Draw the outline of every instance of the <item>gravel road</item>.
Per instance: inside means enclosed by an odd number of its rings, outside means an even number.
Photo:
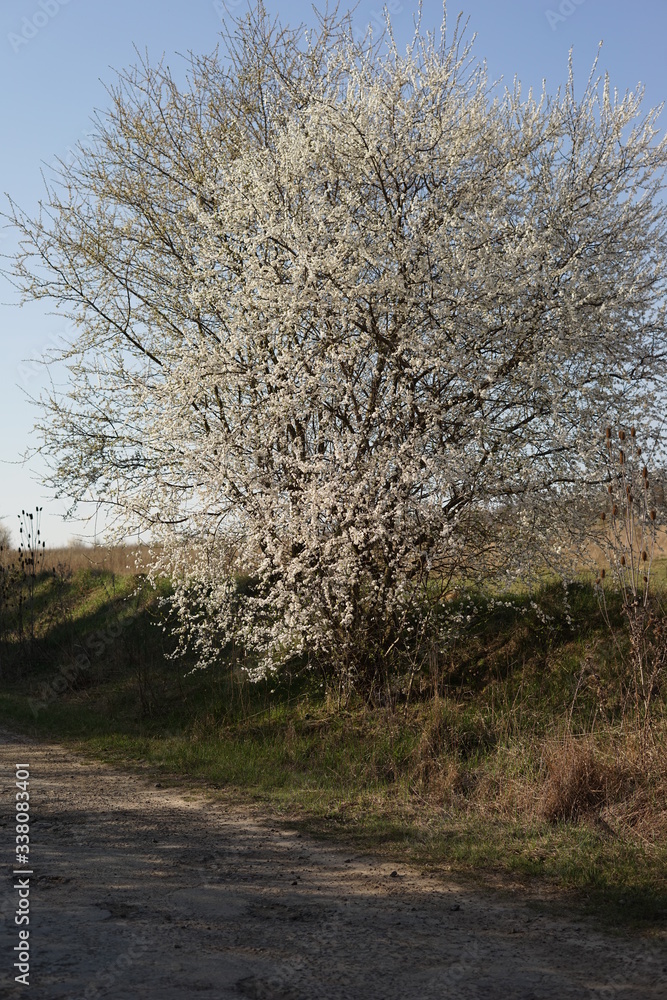
[[[569,920],[522,900],[475,892],[442,878],[320,843],[263,817],[259,808],[208,800],[204,793],[161,787],[154,781],[73,755],[68,749],[0,733],[0,753],[4,806],[0,820],[4,884],[0,908],[0,997],[65,1000],[184,1000],[188,998],[280,1000],[478,1000],[561,1000],[591,998],[622,1000],[667,1000],[667,942],[606,936],[583,921]],[[17,879],[14,875],[14,768],[19,763],[30,766],[30,987],[15,984]]]

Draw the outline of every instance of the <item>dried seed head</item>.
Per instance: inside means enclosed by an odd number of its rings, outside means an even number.
[[[615,516],[618,512],[618,508],[617,504],[613,504],[612,510],[612,514]]]
[[[642,452],[641,449],[641,447],[637,447],[636,452],[637,456],[640,456]]]
[[[625,455],[623,450],[620,450],[619,454],[619,458],[620,464],[624,464],[625,460]]]
[[[634,439],[636,435],[635,426],[631,427],[630,434],[633,439]]]
[[[603,579],[605,578],[605,570],[604,568],[600,570],[600,578]]]
[[[611,484],[609,484],[607,488],[609,494],[612,494],[613,490],[613,488]]]
[[[645,479],[649,478],[648,477],[648,471],[646,466],[645,465],[642,469],[642,477]]]
[[[655,521],[656,517],[656,512],[653,508],[650,512],[650,517],[651,521]]]
[[[644,482],[644,488],[648,490],[649,486],[649,482],[648,479],[645,479]]]
[[[611,431],[611,427],[607,427],[605,432],[605,436],[608,441],[611,437],[612,432]]]
[[[649,577],[645,576],[643,578],[644,583],[647,584],[648,582],[648,578]]]
[[[620,560],[620,564],[623,566],[627,565],[626,564],[626,560],[624,555],[622,555]]]
[[[626,437],[625,431],[624,430],[620,430],[619,433],[619,439],[622,441],[624,441]]]
[[[605,521],[606,517],[606,515],[604,511],[600,513],[600,519],[603,521]]]
[[[646,550],[643,550],[641,556],[642,562],[646,562],[648,558],[648,554]]]

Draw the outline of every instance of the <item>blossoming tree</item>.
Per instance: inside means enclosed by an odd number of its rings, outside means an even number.
[[[70,368],[67,388],[42,400],[44,447],[53,458],[53,482],[63,495],[115,505],[124,521],[153,529],[156,571],[171,574],[183,636],[207,663],[231,637],[257,652],[257,677],[299,654],[349,686],[372,688],[433,653],[447,624],[448,596],[460,580],[514,574],[576,541],[589,518],[604,425],[622,413],[650,427],[664,375],[666,216],[660,197],[667,143],[657,136],[657,112],[640,113],[641,92],[619,96],[593,74],[579,100],[572,80],[555,96],[492,88],[458,28],[429,34],[419,28],[404,55],[388,34],[378,43],[356,41],[350,20],[321,15],[314,32],[291,31],[270,22],[261,5],[226,31],[226,57],[192,58],[188,87],[178,87],[166,66],[144,63],[119,78],[92,142],[61,170],[37,219],[11,207],[24,241],[14,271],[26,297],[54,299],[77,323],[78,335],[60,357]],[[236,581],[242,572],[254,578],[241,595]]]

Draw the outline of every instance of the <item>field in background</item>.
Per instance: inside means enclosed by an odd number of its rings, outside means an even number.
[[[45,550],[45,570],[62,565],[66,566],[73,572],[83,569],[92,568],[118,574],[130,572],[141,572],[148,567],[148,546],[127,545],[129,546],[71,546],[65,549]]]
[[[148,564],[148,547],[143,545],[105,546],[70,545],[65,547],[53,548],[46,547],[40,557],[41,568],[48,572],[56,571],[75,572],[91,569],[117,574],[124,574],[144,571]],[[2,563],[6,565],[17,557],[16,547],[2,553]]]
[[[158,597],[141,577],[123,569],[141,550],[82,548],[47,551],[49,561],[35,583],[30,615],[24,603],[21,637],[18,632],[16,593],[5,592],[0,611],[0,719],[19,728],[55,736],[104,759],[215,788],[233,789],[307,829],[442,871],[457,872],[492,885],[520,887],[541,895],[553,895],[616,924],[656,931],[667,917],[667,716],[664,691],[656,704],[651,738],[642,740],[633,722],[622,654],[625,639],[620,609],[609,592],[614,637],[604,625],[591,584],[583,582],[571,588],[569,623],[559,585],[546,585],[540,593],[517,595],[511,607],[488,607],[468,632],[414,685],[411,702],[369,706],[357,701],[340,711],[317,677],[298,662],[281,680],[249,685],[243,678],[244,651],[227,647],[215,668],[192,673],[190,662],[170,659],[174,643]],[[656,564],[656,578],[665,579],[665,561]]]
[[[149,547],[145,545],[95,545],[71,544],[66,546],[51,548],[47,546],[40,557],[42,570],[51,572],[55,569],[70,572],[92,569],[118,574],[145,572],[149,564]],[[655,559],[661,564],[657,568],[660,575],[664,577],[667,564],[667,528],[658,531],[654,554]],[[595,567],[602,567],[608,563],[602,548],[591,544],[583,560],[590,572]],[[5,566],[17,559],[17,547],[13,546],[0,552],[0,566]]]
[[[662,570],[662,574],[664,577],[667,560],[667,529],[662,529],[657,532],[655,545],[653,554],[654,559],[660,564],[658,568]],[[601,545],[595,545],[591,544],[585,554],[582,561],[584,561],[587,567],[596,568],[608,567],[608,560],[604,551]]]

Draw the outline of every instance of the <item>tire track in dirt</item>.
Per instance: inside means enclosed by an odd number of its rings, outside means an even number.
[[[607,936],[583,922],[554,916],[527,903],[476,892],[407,867],[395,871],[390,863],[312,840],[263,817],[259,808],[208,799],[203,793],[161,788],[155,782],[75,755],[63,747],[0,734],[0,760],[4,805],[0,831],[3,858],[0,942],[0,994],[10,1000],[27,992],[13,981],[13,949],[17,941],[13,863],[14,767],[18,752],[31,771],[31,995],[40,1000],[130,1000],[179,1000],[196,997],[224,1000],[395,1000],[557,1000],[589,998],[624,1000],[666,1000],[667,958],[663,942]]]

